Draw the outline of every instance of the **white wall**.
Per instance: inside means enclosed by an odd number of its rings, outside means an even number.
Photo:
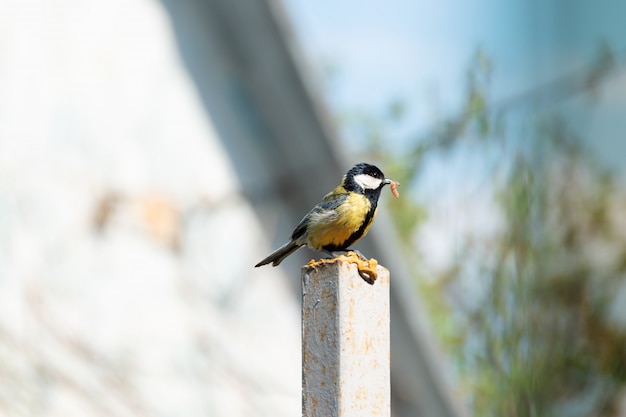
[[[300,414],[300,333],[297,302],[278,273],[251,267],[267,251],[258,221],[243,196],[220,143],[178,55],[167,16],[157,1],[139,0],[78,1],[8,0],[0,1],[0,415],[75,416],[290,416]]]

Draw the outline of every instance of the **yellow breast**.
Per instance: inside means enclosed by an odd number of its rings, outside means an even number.
[[[371,204],[365,196],[355,193],[349,193],[343,203],[336,208],[333,213],[319,219],[319,221],[313,222],[308,226],[308,245],[316,249],[320,249],[326,246],[330,245],[342,247],[349,238],[362,227],[367,215],[371,208]],[[370,219],[361,237],[365,235],[371,225],[371,219]]]

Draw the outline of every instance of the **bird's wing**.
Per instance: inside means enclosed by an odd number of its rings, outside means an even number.
[[[315,218],[315,222],[325,217],[332,217],[336,215],[336,210],[342,202],[344,202],[349,195],[346,193],[330,193],[325,196],[323,200],[319,203],[308,213],[303,218],[295,229],[291,236],[292,240],[296,241],[302,238],[306,235],[308,222]]]

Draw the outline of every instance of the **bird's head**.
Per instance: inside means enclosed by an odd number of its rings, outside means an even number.
[[[394,182],[393,180],[385,178],[383,172],[377,167],[373,165],[365,163],[359,163],[349,170],[345,176],[344,175],[343,185],[346,190],[359,193],[371,192],[375,190],[380,191],[384,185],[390,184]]]

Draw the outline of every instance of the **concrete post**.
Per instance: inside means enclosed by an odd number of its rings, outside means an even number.
[[[302,367],[303,417],[390,417],[390,344],[389,271],[381,266],[377,267],[377,279],[371,284],[360,277],[355,264],[335,259],[322,261],[305,266],[302,270],[302,332],[303,354]]]

